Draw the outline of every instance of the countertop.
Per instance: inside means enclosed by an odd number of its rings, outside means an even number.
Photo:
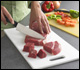
[[[24,59],[18,51],[13,44],[6,35],[2,38],[1,39],[1,69],[31,69],[31,67],[29,65]],[[61,37],[73,46],[78,50],[79,50],[79,38],[78,38],[63,31],[51,26],[51,29]],[[53,66],[45,69],[79,69],[79,61],[78,60],[76,61],[71,62],[56,66],[53,67]],[[62,1],[60,9],[62,8],[69,9],[67,10],[72,9],[79,10],[79,1]],[[30,13],[28,16],[23,19],[20,23],[24,24],[24,25],[28,25],[29,23],[29,19]],[[26,22],[28,24],[25,24]]]

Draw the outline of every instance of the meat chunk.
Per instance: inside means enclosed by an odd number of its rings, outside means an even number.
[[[60,53],[61,49],[61,45],[56,41],[55,42],[51,42],[47,43],[43,46],[44,50],[51,54],[56,55],[59,53]]]
[[[45,58],[47,56],[46,52],[42,49],[40,49],[37,56],[40,58]]]
[[[37,39],[29,36],[27,35],[25,39],[25,43],[30,42],[34,43],[36,46],[43,46],[44,42],[45,39],[46,39],[47,35],[44,28],[43,23],[42,25],[42,29],[43,27],[44,34],[42,34],[45,38],[44,40]],[[38,23],[37,22],[33,22],[32,26],[30,28],[35,31],[41,34],[39,29]]]
[[[47,43],[43,46],[44,50],[52,54],[53,48],[52,50],[53,46],[53,42],[48,42],[50,43]]]
[[[30,52],[30,50],[34,49],[34,43],[27,42],[23,49],[23,51],[28,52]]]
[[[28,57],[35,58],[37,57],[37,51],[33,49],[29,52],[29,53]]]
[[[61,45],[56,41],[55,40],[54,45],[53,54],[56,55],[61,51]]]
[[[37,46],[43,46],[44,42],[44,40],[42,40],[35,38],[31,37],[27,35],[25,39],[25,43],[29,42],[33,43]],[[46,38],[47,35],[42,35]]]

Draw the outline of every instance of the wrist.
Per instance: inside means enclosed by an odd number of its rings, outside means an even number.
[[[36,8],[40,8],[41,10],[41,7],[39,3],[39,1],[32,1],[31,4],[31,8],[34,8],[32,9]]]

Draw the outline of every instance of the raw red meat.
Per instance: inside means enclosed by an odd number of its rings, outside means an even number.
[[[42,49],[40,49],[37,56],[41,58],[45,58],[47,56],[46,52]]]
[[[52,54],[52,49],[53,51],[52,47],[53,49],[53,42],[48,42],[50,43],[47,43],[43,46],[44,50],[45,50],[50,53]]]
[[[37,21],[35,22],[33,22],[31,29],[41,34],[40,29],[39,31],[39,27]],[[42,28],[44,33],[46,33],[45,29],[43,24],[42,23]]]
[[[42,40],[31,37],[27,35],[25,39],[25,43],[30,42],[34,43],[36,46],[43,46],[44,43],[42,42],[45,40]],[[41,34],[39,29],[38,23],[36,22],[35,21],[32,25],[31,29]],[[45,32],[44,26],[42,24],[42,26],[44,33],[45,34],[42,34],[45,38],[46,40],[47,34]]]
[[[37,51],[33,49],[29,52],[29,53],[28,57],[35,58],[37,57]]]
[[[25,43],[29,42],[33,43],[37,46],[43,46],[44,43],[42,42],[45,40],[41,40],[36,38],[31,37],[27,35],[25,39]],[[46,38],[47,35],[44,34],[43,36]]]
[[[28,52],[30,52],[30,50],[34,49],[34,43],[27,42],[23,49],[23,51]]]
[[[49,53],[54,55],[58,55],[56,54],[60,53],[61,49],[61,45],[56,41],[55,42],[51,42],[47,43],[43,46],[44,50],[45,50]]]
[[[54,42],[55,46],[54,44],[53,54],[56,55],[61,51],[61,45],[56,41]]]

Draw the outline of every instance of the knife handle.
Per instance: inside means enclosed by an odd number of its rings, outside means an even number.
[[[16,27],[18,23],[19,22],[14,21],[14,22],[13,26]],[[5,16],[7,22],[10,23],[11,23],[7,17]]]
[[[60,12],[70,13],[70,11],[64,10],[54,9],[55,12],[59,11]]]

